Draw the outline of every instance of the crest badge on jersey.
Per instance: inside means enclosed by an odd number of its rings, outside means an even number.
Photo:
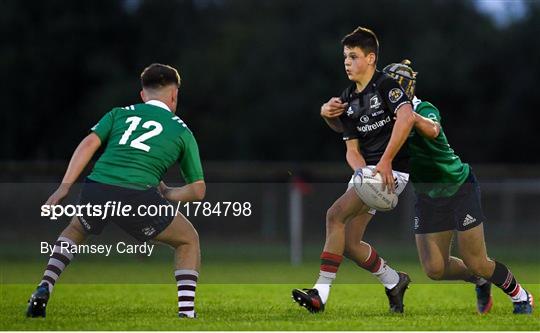
[[[402,98],[403,94],[403,92],[401,89],[397,88],[392,88],[394,89],[391,89],[388,96],[390,101],[393,103],[395,103]]]
[[[364,114],[361,118],[360,116],[360,121],[363,123],[367,123],[369,120],[369,116],[365,115]]]
[[[377,95],[374,95],[374,96],[370,98],[370,109],[378,109],[380,107],[381,103]]]

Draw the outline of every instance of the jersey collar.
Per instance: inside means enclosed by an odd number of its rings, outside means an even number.
[[[172,112],[171,111],[168,106],[164,103],[158,100],[150,100],[145,103],[145,104],[149,104],[155,106],[165,109],[170,112]]]
[[[416,110],[417,108],[422,101],[418,98],[415,95],[413,98],[413,107],[416,112]]]

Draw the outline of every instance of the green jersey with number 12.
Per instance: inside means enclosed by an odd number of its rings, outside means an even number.
[[[101,139],[102,145],[106,144],[105,150],[96,163],[88,178],[97,182],[135,189],[142,189],[157,186],[167,169],[178,160],[182,175],[187,184],[203,179],[203,173],[196,141],[192,133],[181,119],[167,109],[166,105],[158,101],[150,101],[144,104],[139,104],[118,108],[114,108],[103,117],[91,130]]]
[[[441,127],[438,137],[432,140],[422,136],[414,129],[412,130],[408,140],[408,145],[410,157],[411,175],[411,180],[415,188],[416,192],[425,194],[433,198],[440,197],[448,197],[454,195],[469,175],[469,165],[461,161],[450,146],[446,137]],[[414,111],[418,114],[441,124],[441,117],[437,108],[430,103],[420,100],[415,97],[413,101]]]

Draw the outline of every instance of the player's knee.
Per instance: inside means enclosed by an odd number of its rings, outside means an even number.
[[[197,231],[195,230],[193,230],[193,234],[191,238],[191,243],[194,245],[199,246],[199,236]]]
[[[445,266],[443,263],[437,262],[423,262],[423,268],[425,273],[430,279],[435,280],[441,280],[444,278],[445,270]]]
[[[194,229],[188,229],[188,231],[184,230],[183,232],[179,232],[175,233],[167,240],[165,242],[174,248],[178,248],[182,246],[199,247],[199,236],[196,230]]]
[[[63,231],[61,234],[64,237],[66,237],[75,241],[80,241],[85,239],[86,237],[86,232],[76,217],[68,224],[68,225]]]
[[[342,227],[344,226],[342,214],[342,210],[339,204],[334,204],[327,210],[326,217],[326,224],[328,228],[337,227]]]
[[[195,247],[199,247],[199,236],[196,230],[194,229],[187,233],[183,235],[182,235],[178,242],[178,245],[186,245]]]

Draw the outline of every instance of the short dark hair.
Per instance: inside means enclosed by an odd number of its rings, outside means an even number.
[[[346,47],[357,47],[361,48],[366,55],[370,53],[374,53],[376,57],[376,62],[378,59],[379,47],[379,43],[377,37],[373,31],[367,28],[363,27],[357,27],[354,31],[348,34],[342,39],[341,44]]]
[[[174,84],[179,88],[181,81],[181,79],[177,70],[171,66],[158,63],[153,63],[144,69],[140,76],[141,80],[141,84],[143,88],[156,89],[162,88],[166,86]]]

